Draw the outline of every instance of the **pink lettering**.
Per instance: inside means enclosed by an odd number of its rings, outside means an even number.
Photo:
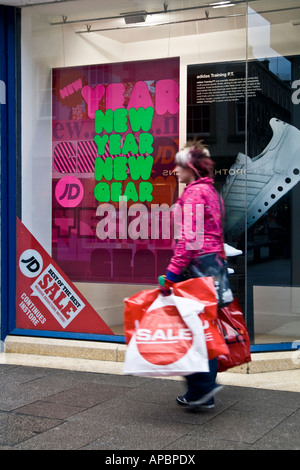
[[[105,87],[102,85],[96,85],[93,90],[89,85],[87,85],[82,88],[81,93],[83,97],[87,104],[87,106],[88,116],[92,119],[94,119],[96,110],[98,109],[100,100],[101,100],[105,93]]]
[[[133,108],[137,109],[141,107],[145,108],[152,107],[153,107],[153,105],[151,97],[146,83],[142,81],[138,81],[134,86],[132,90],[131,96],[129,100],[127,109]]]
[[[125,98],[124,95],[125,89],[125,85],[121,83],[112,83],[114,84],[109,84],[106,89],[106,109],[110,109],[114,111],[119,108],[123,108],[124,106],[124,102]]]
[[[102,85],[96,85],[93,89],[88,85],[84,86],[81,91],[82,96],[86,102],[88,115],[91,119],[95,119],[95,113],[99,108],[99,103],[105,95],[106,101],[106,110],[114,110],[124,108],[124,101],[125,85],[122,83],[113,83],[106,86]],[[155,108],[158,115],[164,115],[167,111],[171,114],[176,114],[179,109],[178,96],[179,98],[179,86],[176,81],[169,79],[159,80],[156,85],[155,96]],[[127,106],[127,110],[133,108],[137,110],[140,108],[154,107],[150,93],[146,82],[142,81],[137,81],[133,87],[130,98]],[[67,95],[72,91],[65,88],[60,91],[63,98],[63,94]],[[72,88],[75,88],[75,81],[72,85]]]
[[[69,84],[65,87],[62,89],[60,89],[60,94],[63,99],[67,97],[71,94],[72,94],[82,88],[82,81],[79,77],[79,79]]]
[[[174,80],[170,79],[165,79],[157,82],[156,86],[155,101],[155,105],[157,114],[162,115],[168,112],[171,114],[176,114],[179,109],[178,96],[179,98],[179,86]]]
[[[82,80],[80,79],[77,80],[72,83],[74,84],[72,84],[75,90],[76,91],[77,91],[82,88]]]

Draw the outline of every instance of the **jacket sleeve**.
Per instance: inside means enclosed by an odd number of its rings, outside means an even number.
[[[181,198],[181,202],[180,204],[181,210],[176,217],[181,217],[181,235],[175,246],[174,252],[167,269],[170,272],[177,275],[186,267],[194,256],[195,252],[199,253],[203,245],[204,239],[204,209],[205,199],[199,187],[186,188],[186,189]],[[178,220],[175,222],[179,223],[180,221]],[[168,275],[172,277],[172,274]]]

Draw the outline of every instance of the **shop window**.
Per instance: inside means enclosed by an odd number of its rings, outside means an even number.
[[[266,0],[238,2],[229,5],[210,5],[201,1],[189,8],[183,0],[165,7],[165,12],[149,12],[144,25],[127,26],[120,14],[122,2],[113,2],[111,14],[82,28],[93,2],[86,1],[74,20],[71,2],[57,2],[22,9],[22,108],[20,115],[22,146],[17,150],[19,180],[10,197],[15,205],[15,194],[22,201],[17,208],[17,279],[14,317],[10,322],[10,332],[29,330],[37,335],[43,331],[62,337],[84,333],[115,336],[109,326],[92,307],[80,290],[96,296],[97,310],[101,311],[101,293],[107,292],[122,309],[123,298],[146,285],[157,286],[157,276],[164,273],[172,253],[170,239],[144,237],[124,233],[123,223],[141,225],[128,214],[134,204],[142,204],[149,213],[151,203],[172,205],[181,190],[173,173],[176,150],[192,137],[203,137],[216,164],[216,188],[224,195],[226,185],[232,188],[239,208],[226,207],[230,227],[226,232],[226,242],[242,250],[242,256],[231,260],[233,293],[238,296],[246,316],[252,342],[268,342],[270,337],[293,339],[299,338],[298,286],[300,282],[298,241],[300,231],[297,213],[299,203],[298,166],[291,156],[299,154],[298,149],[274,154],[277,158],[252,173],[249,166],[267,149],[272,138],[271,119],[277,119],[299,130],[299,32],[291,23],[299,7],[297,0],[290,0],[291,7],[280,4],[271,7]],[[274,316],[267,302],[287,287],[291,293],[287,321],[278,310]],[[268,176],[285,173],[284,181],[277,184],[266,200],[264,192]],[[249,217],[247,204],[258,187],[261,192],[262,205]],[[24,308],[19,308],[24,292],[40,316],[29,318]],[[121,211],[119,196],[127,203],[126,212]],[[248,166],[237,165],[237,158],[247,160]],[[284,285],[278,286],[280,272],[284,272]],[[264,330],[275,319],[277,328]],[[140,108],[147,110],[141,119],[137,112]],[[276,159],[280,167],[279,173],[272,165]],[[240,227],[233,225],[238,212]],[[149,217],[144,229],[149,232]],[[279,144],[282,136],[275,131]],[[285,174],[291,167],[293,175]]]
[[[149,250],[145,249],[141,249],[136,252],[134,258],[134,276],[136,277],[140,277],[144,279],[146,279],[150,277],[155,271],[155,257],[153,252]]]
[[[111,253],[106,249],[100,249],[100,248],[93,251],[91,255],[91,267],[92,277],[98,280],[105,279],[111,275],[112,265]]]

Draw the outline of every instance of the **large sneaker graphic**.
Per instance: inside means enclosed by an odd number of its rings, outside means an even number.
[[[252,159],[244,154],[239,153],[235,162],[229,170],[229,175],[221,191],[226,209],[226,220],[225,231],[239,235],[249,228],[284,195],[294,187],[300,181],[300,131],[295,127],[275,118],[271,118],[270,123],[273,134],[272,139],[262,153]],[[247,226],[245,226],[245,206],[247,211]]]

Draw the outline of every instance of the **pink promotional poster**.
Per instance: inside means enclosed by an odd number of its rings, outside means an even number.
[[[179,58],[164,59],[52,69],[52,157],[53,161],[52,186],[52,257],[71,281],[122,283],[156,283],[157,276],[164,273],[172,252],[171,208],[178,196],[177,180],[174,174],[174,158],[178,148],[179,122]]]
[[[85,298],[21,221],[17,217],[17,260],[16,267],[17,275],[16,298],[16,326],[21,329],[59,331],[68,333],[75,332],[114,335],[114,333]]]

